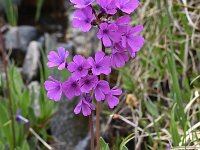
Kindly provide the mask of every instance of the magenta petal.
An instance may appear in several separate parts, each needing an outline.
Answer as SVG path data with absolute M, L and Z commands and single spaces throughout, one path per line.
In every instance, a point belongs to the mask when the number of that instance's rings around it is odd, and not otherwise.
M 111 41 L 108 36 L 109 35 L 104 34 L 103 39 L 103 43 L 105 47 L 107 47 L 111 46 Z
M 101 30 L 99 30 L 97 34 L 97 38 L 100 39 L 103 37 L 103 31 Z
M 136 34 L 141 33 L 143 30 L 143 26 L 141 25 L 140 25 L 133 27 L 132 29 L 131 27 L 130 33 L 135 35 Z
M 91 109 L 87 106 L 89 105 L 83 104 L 82 107 L 82 111 L 84 116 L 89 116 L 91 113 Z
M 102 90 L 98 88 L 96 89 L 95 90 L 95 97 L 97 101 L 101 101 L 105 99 L 105 94 L 101 91 Z
M 67 67 L 67 68 L 70 72 L 74 72 L 76 69 L 77 68 L 77 64 L 73 63 L 75 62 L 70 62 Z
M 144 44 L 144 38 L 139 36 L 133 36 L 135 37 L 131 37 L 131 38 L 127 40 L 129 45 L 132 49 L 133 54 L 134 53 L 138 51 L 139 51 Z
M 80 20 L 76 19 L 73 19 L 72 22 L 73 27 L 77 28 L 81 28 L 84 24 L 84 22 Z
M 93 66 L 95 65 L 94 59 L 91 57 L 90 56 L 87 60 L 90 65 Z
M 117 97 L 113 96 L 109 96 L 108 98 L 107 96 L 107 102 L 110 108 L 112 109 L 119 104 L 119 99 Z
M 115 23 L 118 25 L 128 25 L 131 21 L 131 20 L 130 16 L 126 15 L 125 16 L 121 16 L 121 17 L 117 19 Z
M 65 62 L 61 64 L 60 64 L 58 68 L 58 70 L 63 70 L 65 68 L 66 64 Z
M 95 59 L 96 63 L 98 63 L 104 58 L 105 54 L 104 52 L 100 51 L 98 51 L 95 55 Z
M 81 100 L 75 108 L 74 111 L 75 114 L 79 114 L 81 111 L 82 102 Z
M 82 28 L 83 33 L 84 32 L 88 32 L 91 28 L 92 27 L 91 24 L 85 24 Z
M 77 56 L 74 56 L 73 61 L 77 64 L 79 64 L 83 62 L 84 60 L 83 56 L 79 55 L 75 55 Z

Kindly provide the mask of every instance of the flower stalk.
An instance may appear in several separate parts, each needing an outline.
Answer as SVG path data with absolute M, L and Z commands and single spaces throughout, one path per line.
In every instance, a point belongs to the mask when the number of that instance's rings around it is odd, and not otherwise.
M 90 143 L 91 150 L 94 150 L 94 134 L 93 121 L 93 116 L 92 113 L 89 117 L 89 121 L 90 133 L 91 140 Z

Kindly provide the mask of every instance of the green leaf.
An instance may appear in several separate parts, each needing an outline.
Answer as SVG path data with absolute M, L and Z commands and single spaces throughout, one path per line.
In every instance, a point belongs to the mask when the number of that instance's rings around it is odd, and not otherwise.
M 22 111 L 22 116 L 26 117 L 28 113 L 28 108 L 30 100 L 30 97 L 29 90 L 25 90 L 25 92 L 24 92 L 20 101 L 20 107 Z
M 29 146 L 27 141 L 25 140 L 22 146 L 22 149 L 20 150 L 30 150 Z
M 171 115 L 170 127 L 170 131 L 172 136 L 173 141 L 172 139 L 173 143 L 173 145 L 176 146 L 178 146 L 180 141 L 180 136 L 178 132 L 178 128 L 175 120 L 175 115 L 176 103 L 173 107 Z
M 38 21 L 40 17 L 43 4 L 44 4 L 44 0 L 37 0 L 37 7 L 36 12 L 35 21 Z
M 145 103 L 145 105 L 149 113 L 150 113 L 155 117 L 157 117 L 159 114 L 158 110 L 156 106 L 153 102 L 149 100 L 150 101 L 144 101 Z
M 122 148 L 122 150 L 128 150 L 128 148 L 124 145 Z
M 119 70 L 122 76 L 123 86 L 123 88 L 129 91 L 134 91 L 135 87 L 135 83 L 134 82 L 133 77 L 130 72 L 129 68 L 123 68 Z
M 13 70 L 13 76 L 12 81 L 14 84 L 15 89 L 17 93 L 17 94 L 21 95 L 23 86 L 23 81 L 21 75 L 17 69 L 17 68 L 14 67 Z
M 103 150 L 110 150 L 109 147 L 109 145 L 105 142 L 103 138 L 101 136 L 100 141 L 100 149 Z
M 0 128 L 2 129 L 3 133 L 7 140 L 11 148 L 13 145 L 12 131 L 11 128 L 11 122 L 9 118 L 8 109 L 4 106 L 3 101 L 0 106 L 0 115 L 1 113 L 0 122 Z
M 4 150 L 4 146 L 3 142 L 0 141 L 0 150 Z

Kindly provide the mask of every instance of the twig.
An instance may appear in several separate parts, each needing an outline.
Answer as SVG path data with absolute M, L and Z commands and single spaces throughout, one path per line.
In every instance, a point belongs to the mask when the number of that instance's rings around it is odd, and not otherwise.
M 114 114 L 113 113 L 112 118 L 117 119 L 119 119 L 123 121 L 132 126 L 138 130 L 142 132 L 144 132 L 144 130 L 136 125 L 132 122 L 122 116 L 117 114 Z
M 49 150 L 53 150 L 53 148 L 42 139 L 32 128 L 29 128 L 29 130 L 41 143 Z
M 93 122 L 93 118 L 92 113 L 89 117 L 89 122 L 90 132 L 91 138 L 90 145 L 91 143 L 90 147 L 91 145 L 91 150 L 94 150 L 94 133 Z
M 193 22 L 189 14 L 188 8 L 186 7 L 184 8 L 186 15 L 186 16 L 190 24 L 193 28 L 198 29 L 194 23 Z M 186 5 L 187 7 L 187 0 L 182 0 L 182 1 L 185 7 Z
M 2 60 L 5 73 L 6 79 L 6 84 L 7 88 L 6 93 L 8 100 L 8 104 L 9 102 L 8 106 L 10 117 L 12 124 L 11 124 L 13 140 L 13 149 L 15 149 L 16 145 L 15 127 L 15 123 L 13 111 L 12 104 L 12 102 L 10 94 L 10 88 L 8 74 L 7 67 L 7 63 L 5 51 L 3 41 L 3 35 L 1 31 L 0 33 L 0 47 L 2 55 Z
M 100 104 L 101 103 L 97 102 L 96 111 L 96 138 L 97 146 L 97 150 L 100 150 Z

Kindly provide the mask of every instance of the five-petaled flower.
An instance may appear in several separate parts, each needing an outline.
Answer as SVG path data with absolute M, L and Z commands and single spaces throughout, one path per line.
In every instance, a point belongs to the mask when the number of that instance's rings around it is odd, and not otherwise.
M 95 75 L 105 74 L 107 75 L 111 73 L 110 57 L 109 56 L 105 56 L 105 53 L 101 51 L 97 52 L 95 55 L 95 59 L 94 59 L 91 57 L 88 58 L 88 62 L 92 67 L 92 73 Z
M 106 93 L 106 98 L 105 99 L 108 104 L 110 108 L 114 108 L 116 106 L 117 106 L 118 102 L 119 104 L 119 100 L 116 96 L 123 94 L 122 93 L 122 91 L 118 89 L 116 88 L 118 87 L 113 87 L 107 95 Z
M 91 25 L 94 20 L 95 16 L 93 13 L 92 8 L 88 6 L 88 7 L 78 10 L 75 11 L 74 15 L 74 19 L 72 21 L 72 25 L 76 28 L 80 28 L 83 32 L 87 32 L 91 29 L 92 25 Z
M 105 100 L 106 93 L 107 95 L 110 91 L 109 83 L 108 82 L 104 80 L 100 80 L 100 82 L 99 80 L 94 89 L 94 91 L 95 97 L 97 101 L 101 101 Z
M 82 112 L 84 116 L 88 116 L 90 115 L 92 110 L 95 110 L 95 106 L 91 103 L 92 101 L 92 97 L 89 95 L 88 95 L 85 97 L 82 95 L 80 100 L 78 104 L 74 110 L 74 113 L 77 114 L 79 114 L 82 110 Z
M 95 86 L 98 81 L 98 77 L 94 75 L 88 75 L 84 77 L 85 78 L 80 79 L 79 83 L 81 91 L 81 92 L 85 93 L 89 93 Z
M 88 70 L 90 67 L 89 63 L 87 61 L 84 57 L 80 55 L 76 55 L 75 57 L 74 55 L 73 62 L 71 62 L 67 65 L 69 66 L 67 67 L 70 72 L 71 72 L 74 79 L 80 79 L 82 77 L 86 76 L 88 74 Z
M 77 80 L 72 77 L 69 78 L 69 79 L 62 84 L 62 89 L 64 93 L 67 98 L 71 99 L 75 96 L 79 96 L 81 93 L 80 87 L 78 81 L 79 80 Z
M 66 66 L 66 58 L 68 57 L 69 53 L 66 49 L 65 51 L 65 48 L 61 47 L 58 48 L 58 53 L 57 53 L 54 51 L 50 51 L 49 55 L 48 56 L 48 61 L 47 66 L 49 67 L 53 67 L 58 66 L 59 71 L 60 70 L 63 70 Z
M 62 93 L 62 83 L 59 81 L 50 76 L 49 77 L 50 80 L 45 81 L 44 85 L 46 90 L 47 90 L 47 97 L 50 99 L 55 101 L 59 101 L 61 99 Z
M 120 32 L 117 32 L 118 27 L 114 24 L 102 23 L 100 25 L 99 33 L 98 31 L 97 36 L 100 40 L 101 38 L 105 47 L 110 47 L 112 44 L 112 42 L 119 42 L 121 37 L 122 36 L 118 33 Z

